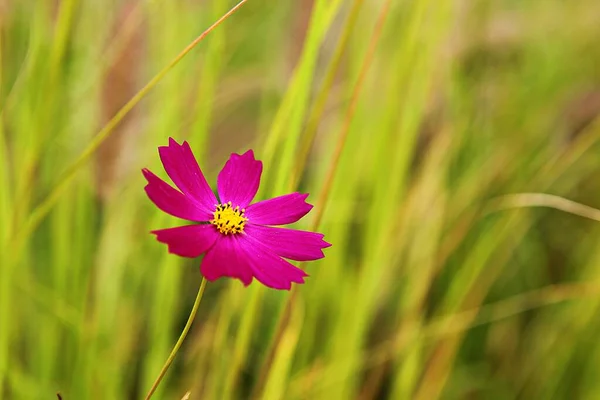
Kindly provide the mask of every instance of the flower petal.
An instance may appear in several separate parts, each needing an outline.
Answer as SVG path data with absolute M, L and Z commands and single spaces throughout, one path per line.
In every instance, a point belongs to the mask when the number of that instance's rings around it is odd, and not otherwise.
M 152 231 L 152 233 L 156 235 L 159 242 L 167 244 L 170 253 L 176 254 L 180 256 L 194 258 L 199 256 L 210 249 L 219 237 L 219 234 L 213 225 L 207 224 L 202 225 L 191 225 Z
M 270 227 L 251 224 L 247 224 L 244 229 L 246 234 L 259 241 L 278 256 L 298 261 L 303 261 L 316 260 L 324 257 L 322 249 L 332 246 L 323 240 L 323 234 L 291 229 Z
M 218 176 L 217 183 L 218 191 L 221 203 L 232 202 L 233 207 L 238 206 L 245 208 L 252 201 L 258 190 L 262 169 L 262 162 L 255 160 L 253 151 L 250 150 L 242 155 L 232 154 L 221 171 Z
M 219 237 L 212 248 L 208 251 L 201 263 L 201 272 L 203 276 L 210 281 L 226 276 L 239 279 L 246 286 L 252 282 L 253 274 L 241 248 L 239 235 L 231 235 L 227 236 L 219 234 Z
M 145 187 L 145 191 L 152 202 L 161 210 L 169 214 L 177 217 L 194 221 L 207 221 L 212 219 L 212 214 L 200 209 L 196 203 L 174 188 L 147 169 L 143 169 L 142 171 L 148 183 Z
M 305 201 L 309 194 L 293 193 L 285 195 L 262 201 L 249 205 L 246 209 L 245 215 L 251 223 L 263 225 L 281 225 L 293 223 L 297 221 L 304 216 L 314 207 Z
M 247 235 L 243 235 L 244 240 L 240 240 L 241 248 L 254 275 L 260 282 L 269 287 L 276 289 L 281 289 L 290 290 L 292 282 L 299 283 L 304 283 L 304 277 L 308 276 L 303 270 L 296 267 L 281 258 L 274 253 L 266 246 L 251 236 Z
M 167 173 L 177 187 L 185 194 L 197 202 L 200 208 L 208 212 L 213 212 L 217 201 L 215 196 L 207 182 L 198 164 L 188 143 L 185 141 L 180 145 L 173 139 L 169 137 L 169 145 L 159 147 L 159 154 L 165 169 Z

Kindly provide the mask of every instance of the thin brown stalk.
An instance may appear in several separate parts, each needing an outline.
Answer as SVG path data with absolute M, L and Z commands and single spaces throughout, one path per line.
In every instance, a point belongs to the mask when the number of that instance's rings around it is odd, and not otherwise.
M 319 124 L 325 112 L 326 102 L 337 73 L 342 61 L 342 58 L 355 26 L 364 0 L 354 0 L 353 4 L 338 45 L 333 56 L 317 98 L 311 112 L 304 134 L 304 140 L 299 153 L 291 182 L 291 189 L 295 190 L 300 180 L 306 165 L 311 148 L 318 129 Z
M 367 52 L 363 61 L 358 78 L 355 84 L 347 111 L 338 138 L 335 150 L 321 191 L 315 206 L 316 214 L 311 227 L 312 231 L 318 229 L 322 220 L 325 207 L 334 182 L 341 156 L 345 147 L 353 119 L 358 105 L 358 101 L 375 54 L 391 5 L 391 0 L 386 0 L 381 9 L 368 46 Z M 287 301 L 282 315 L 280 319 L 273 339 L 259 375 L 258 381 L 254 388 L 252 398 L 257 399 L 263 390 L 275 356 L 276 351 L 290 320 L 293 305 L 297 296 L 297 290 L 293 289 Z

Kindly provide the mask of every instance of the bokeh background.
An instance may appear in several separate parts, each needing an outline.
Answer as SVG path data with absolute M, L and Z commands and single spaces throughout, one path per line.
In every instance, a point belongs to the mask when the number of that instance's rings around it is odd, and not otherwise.
M 108 123 L 144 85 L 235 3 L 229 0 L 0 0 L 0 398 L 7 399 L 81 399 L 142 399 L 182 330 L 200 282 L 199 261 L 172 256 L 148 231 L 182 223 L 158 211 L 145 196 L 141 168 L 148 167 L 166 179 L 156 149 L 171 137 L 189 141 L 210 183 L 230 154 L 252 148 L 265 165 L 259 199 L 297 190 L 309 193 L 315 209 L 294 227 L 320 230 L 333 245 L 322 260 L 304 265 L 311 278 L 290 293 L 224 279 L 208 284 L 193 328 L 155 398 L 233 399 L 600 399 L 600 245 L 600 143 L 600 3 L 596 0 L 292 0 L 250 0 L 195 47 L 126 113 Z

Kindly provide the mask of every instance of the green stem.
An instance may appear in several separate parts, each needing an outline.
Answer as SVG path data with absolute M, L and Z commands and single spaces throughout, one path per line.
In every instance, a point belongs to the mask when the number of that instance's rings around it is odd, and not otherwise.
M 31 232 L 35 229 L 52 208 L 77 172 L 91 157 L 100 146 L 111 134 L 124 118 L 164 77 L 169 72 L 201 41 L 211 32 L 239 9 L 249 0 L 240 0 L 238 3 L 193 41 L 184 49 L 165 67 L 159 72 L 138 92 L 132 97 L 94 137 L 89 144 L 80 155 L 66 170 L 47 196 L 32 212 L 25 227 L 20 232 L 20 236 L 28 237 Z
M 190 329 L 196 314 L 199 308 L 207 281 L 203 276 L 194 304 L 184 328 L 179 338 L 165 363 L 162 368 L 159 374 L 145 398 L 145 400 L 149 400 L 156 390 L 163 378 L 174 359 L 187 335 Z

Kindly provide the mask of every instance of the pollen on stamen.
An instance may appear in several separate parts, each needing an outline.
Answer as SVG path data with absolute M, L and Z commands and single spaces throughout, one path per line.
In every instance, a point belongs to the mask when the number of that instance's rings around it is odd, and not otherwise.
M 217 230 L 224 235 L 242 233 L 245 225 L 248 220 L 244 215 L 245 209 L 240 209 L 239 205 L 233 208 L 231 201 L 226 203 L 215 205 L 215 210 L 213 214 L 213 218 L 210 223 L 216 226 Z

